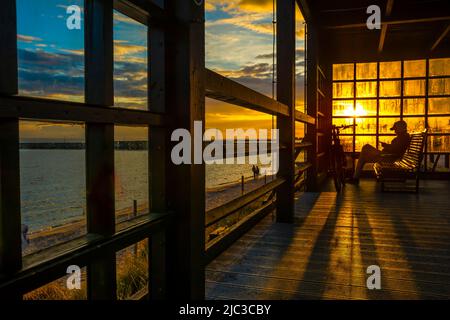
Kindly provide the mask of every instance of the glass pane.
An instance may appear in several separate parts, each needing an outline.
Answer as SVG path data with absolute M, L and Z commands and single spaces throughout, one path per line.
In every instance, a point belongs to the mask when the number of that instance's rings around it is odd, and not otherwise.
M 305 41 L 305 30 L 306 24 L 298 5 L 296 5 L 296 72 L 296 81 L 295 102 L 296 110 L 300 111 L 305 112 L 305 63 L 306 58 Z
M 426 75 L 426 60 L 417 60 L 413 61 L 404 61 L 404 76 L 405 78 L 414 77 L 425 77 Z
M 381 81 L 380 84 L 380 97 L 393 97 L 400 96 L 401 94 L 401 82 L 399 81 Z
M 342 126 L 353 125 L 354 121 L 354 119 L 352 118 L 333 118 L 333 125 L 340 126 Z M 352 127 L 350 128 L 349 128 L 344 131 L 341 132 L 344 134 L 353 134 L 354 132 L 354 128 Z
M 380 77 L 381 79 L 394 78 L 401 78 L 401 64 L 400 60 L 395 62 L 381 62 L 380 65 Z
M 139 215 L 148 213 L 149 208 L 148 161 L 148 127 L 137 127 L 115 126 L 115 195 L 116 217 L 116 222 L 121 222 L 132 218 Z
M 408 126 L 408 132 L 412 133 L 413 132 L 420 132 L 424 130 L 425 128 L 425 118 L 421 117 L 405 117 L 403 120 L 407 122 Z
M 401 100 L 395 99 L 381 99 L 379 100 L 380 106 L 379 114 L 382 115 L 400 115 L 401 109 Z
M 390 144 L 395 137 L 396 136 L 379 136 L 379 142 L 378 149 L 380 150 L 384 149 L 383 148 L 381 144 L 382 143 Z
M 356 66 L 357 70 L 356 77 L 356 79 L 377 79 L 377 63 L 358 63 Z
M 371 100 L 357 100 L 356 103 L 356 116 L 373 116 L 377 114 L 377 101 L 378 100 L 375 99 Z
M 376 97 L 377 95 L 377 82 L 358 82 L 357 85 L 357 97 L 361 98 L 364 97 Z
M 356 121 L 357 126 L 356 129 L 356 133 L 359 134 L 375 134 L 377 129 L 377 119 L 375 118 L 357 118 Z
M 148 69 L 147 62 L 148 58 L 147 45 L 147 27 L 144 25 L 114 10 L 114 105 L 117 107 L 142 110 L 148 110 L 147 73 Z
M 353 80 L 354 78 L 354 64 L 337 64 L 333 65 L 333 80 Z
M 403 104 L 403 113 L 406 115 L 424 115 L 425 113 L 425 99 L 404 99 Z
M 428 119 L 428 123 L 430 130 L 431 133 L 450 133 L 450 117 L 429 117 Z
M 374 136 L 356 136 L 355 146 L 355 150 L 356 152 L 360 152 L 364 145 L 369 144 L 373 146 L 376 146 L 376 137 Z
M 295 124 L 295 138 L 296 142 L 300 142 L 304 139 L 306 130 L 306 124 L 296 121 Z
M 450 78 L 445 78 L 443 79 L 430 79 L 429 82 L 429 94 L 432 95 L 450 95 Z
M 353 136 L 341 136 L 340 139 L 341 144 L 343 147 L 345 152 L 353 152 Z
M 394 132 L 390 130 L 391 129 L 395 122 L 400 120 L 400 118 L 379 118 L 379 133 L 382 134 L 391 134 Z
M 80 269 L 81 273 L 80 286 L 79 290 L 76 286 L 77 284 L 74 278 L 69 278 L 73 274 L 69 274 L 47 284 L 22 296 L 24 300 L 47 300 L 51 301 L 56 300 L 87 300 L 87 268 L 85 267 Z M 68 284 L 75 287 L 69 288 Z
M 428 143 L 428 151 L 431 152 L 450 152 L 450 136 L 429 136 Z
M 407 96 L 424 96 L 425 94 L 425 90 L 426 84 L 425 80 L 405 80 L 404 83 L 404 95 Z
M 444 58 L 440 59 L 431 59 L 429 60 L 430 66 L 430 76 L 449 76 L 450 74 L 450 58 Z
M 354 87 L 353 83 L 333 83 L 333 98 L 353 98 L 354 96 Z
M 333 116 L 353 116 L 354 112 L 354 104 L 353 100 L 334 100 L 333 103 Z
M 84 102 L 84 41 L 83 0 L 63 0 L 59 1 L 37 0 L 32 1 L 26 0 L 17 0 L 17 35 L 18 57 L 18 74 L 19 94 L 23 95 L 79 102 Z M 67 27 L 66 21 L 69 16 L 66 12 L 66 8 L 73 5 L 78 6 L 80 15 L 80 24 L 75 19 L 72 30 Z
M 20 178 L 22 230 L 23 234 L 22 253 L 26 255 L 75 238 L 86 233 L 86 222 L 85 147 L 85 134 L 84 125 L 80 124 L 30 121 L 20 121 L 19 127 L 20 133 Z
M 148 266 L 149 258 L 148 254 L 149 250 L 148 245 L 148 240 L 145 239 L 116 253 L 117 286 L 117 300 L 133 300 L 142 295 L 148 292 L 149 276 L 148 272 L 149 268 Z
M 429 101 L 429 111 L 428 109 L 429 114 L 450 114 L 450 98 L 430 98 Z

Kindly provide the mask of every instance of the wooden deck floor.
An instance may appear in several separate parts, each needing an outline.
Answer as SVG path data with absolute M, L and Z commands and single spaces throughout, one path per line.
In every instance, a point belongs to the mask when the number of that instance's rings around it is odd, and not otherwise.
M 338 196 L 335 192 L 309 193 L 301 195 L 296 204 L 296 222 L 292 225 L 273 223 L 270 216 L 265 219 L 209 265 L 206 272 L 206 295 L 208 299 L 437 299 L 450 299 L 450 181 L 424 181 L 421 194 L 383 194 L 375 190 L 375 181 L 362 181 L 360 187 L 348 186 L 343 195 Z M 368 290 L 366 286 L 367 266 L 377 265 L 381 268 L 382 290 Z

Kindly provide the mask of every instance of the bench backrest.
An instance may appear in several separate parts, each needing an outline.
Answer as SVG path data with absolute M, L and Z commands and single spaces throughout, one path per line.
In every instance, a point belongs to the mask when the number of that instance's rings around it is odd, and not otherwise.
M 406 167 L 412 170 L 416 169 L 420 169 L 420 165 L 423 159 L 424 150 L 425 144 L 427 137 L 427 130 L 422 131 L 424 132 L 419 133 L 415 133 L 411 134 L 410 144 L 407 150 L 403 156 L 398 162 L 404 167 Z

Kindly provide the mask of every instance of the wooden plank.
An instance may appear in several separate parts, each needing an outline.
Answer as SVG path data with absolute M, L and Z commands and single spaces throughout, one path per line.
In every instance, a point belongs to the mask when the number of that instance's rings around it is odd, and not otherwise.
M 0 77 L 0 94 L 13 95 L 18 93 L 18 73 L 17 50 L 17 25 L 16 0 L 6 0 L 2 2 L 2 7 L 0 11 L 0 70 L 1 68 Z
M 279 129 L 280 143 L 287 147 L 279 152 L 279 169 L 277 177 L 284 179 L 286 183 L 280 186 L 277 190 L 277 222 L 289 223 L 293 221 L 294 211 L 294 191 L 293 187 L 295 179 L 294 177 L 295 165 L 295 121 L 299 113 L 295 108 L 295 62 L 296 57 L 295 53 L 296 47 L 295 31 L 296 24 L 295 20 L 296 6 L 295 0 L 277 0 L 277 95 L 277 99 L 289 108 L 289 115 L 279 115 L 277 118 L 277 128 Z
M 308 142 L 303 142 L 299 143 L 295 143 L 295 149 L 304 149 L 308 148 L 312 146 L 312 143 Z
M 114 125 L 106 123 L 86 123 L 86 189 L 87 211 L 87 228 L 89 233 L 96 234 L 106 237 L 112 236 L 115 232 L 114 145 Z M 85 59 L 86 68 L 85 72 L 86 96 L 87 103 L 102 106 L 112 106 L 114 102 L 113 81 L 113 2 L 105 0 L 94 0 L 86 3 L 85 12 L 85 44 L 86 48 Z M 117 299 L 116 290 L 116 251 L 105 250 L 100 252 L 88 265 L 88 297 L 92 300 L 113 300 Z
M 296 121 L 313 125 L 316 123 L 316 119 L 315 118 L 311 116 L 301 112 L 297 110 L 295 110 L 295 121 Z
M 0 118 L 0 272 L 8 274 L 12 273 L 20 269 L 22 264 L 21 239 L 21 223 L 20 184 L 19 138 L 19 123 L 18 119 Z
M 251 203 L 269 192 L 275 190 L 282 185 L 286 181 L 279 179 L 274 180 L 259 188 L 248 193 L 243 196 L 233 200 L 223 205 L 213 209 L 207 212 L 205 218 L 205 224 L 206 228 L 210 226 L 215 224 L 231 214 Z
M 204 298 L 204 261 L 205 235 L 204 229 L 205 203 L 205 164 L 185 164 L 177 166 L 168 160 L 168 180 L 172 183 L 167 186 L 167 195 L 170 208 L 174 213 L 174 226 L 168 230 L 168 236 L 167 250 L 168 254 L 167 271 L 168 284 L 167 289 L 167 296 L 172 299 L 183 300 L 193 299 L 200 300 Z M 167 95 L 168 112 L 174 120 L 172 129 L 186 129 L 194 136 L 194 121 L 205 123 L 205 58 L 204 1 L 198 6 L 195 1 L 173 0 L 168 3 L 169 15 L 173 16 L 167 38 L 172 40 L 167 43 L 167 74 L 171 75 L 168 80 Z M 166 150 L 166 159 L 171 159 L 170 150 Z M 192 150 L 197 150 L 192 141 Z
M 251 89 L 206 68 L 205 72 L 206 96 L 217 100 L 251 109 L 260 112 L 277 115 L 283 115 L 287 116 L 289 113 L 289 108 L 282 103 L 272 99 L 265 95 Z
M 449 34 L 450 30 L 450 23 L 438 38 L 433 44 L 431 48 L 431 51 L 434 51 L 439 45 L 445 37 Z
M 69 121 L 99 123 L 110 123 L 134 125 L 138 125 L 165 126 L 168 122 L 165 116 L 160 114 L 143 111 L 119 108 L 96 106 L 97 105 L 52 100 L 48 99 L 20 97 L 0 97 L 0 117 L 14 117 L 30 119 L 40 119 Z

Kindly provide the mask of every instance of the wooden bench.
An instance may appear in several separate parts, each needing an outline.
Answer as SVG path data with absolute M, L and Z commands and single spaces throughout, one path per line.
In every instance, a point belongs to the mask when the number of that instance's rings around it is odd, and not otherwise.
M 383 192 L 387 191 L 385 187 L 385 182 L 406 182 L 407 179 L 412 176 L 415 178 L 415 190 L 416 194 L 419 190 L 420 176 L 420 169 L 424 153 L 424 148 L 427 137 L 427 130 L 423 131 L 424 132 L 411 134 L 411 139 L 409 147 L 401 159 L 392 162 L 382 161 L 374 164 L 375 173 L 379 182 L 381 182 L 381 188 Z

